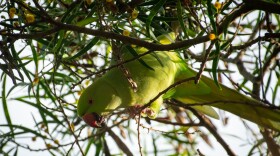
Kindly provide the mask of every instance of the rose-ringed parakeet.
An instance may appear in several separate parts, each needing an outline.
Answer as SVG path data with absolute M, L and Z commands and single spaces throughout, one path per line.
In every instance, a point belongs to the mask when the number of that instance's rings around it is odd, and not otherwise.
M 126 108 L 146 105 L 161 92 L 175 83 L 182 80 L 194 77 L 198 74 L 194 70 L 190 69 L 186 63 L 181 58 L 179 54 L 173 51 L 160 51 L 153 52 L 131 62 L 124 64 L 124 68 L 129 72 L 129 76 L 137 86 L 136 90 L 131 84 L 123 70 L 117 67 L 110 70 L 101 77 L 96 80 L 82 92 L 77 107 L 78 115 L 82 117 L 87 124 L 93 127 L 101 127 L 104 120 L 103 116 L 107 115 L 118 108 Z M 145 109 L 144 113 L 151 118 L 156 118 L 164 99 L 175 99 L 190 106 L 195 103 L 208 103 L 208 105 L 192 106 L 196 110 L 209 116 L 218 119 L 219 117 L 212 106 L 232 113 L 257 124 L 264 127 L 280 130 L 280 111 L 272 109 L 257 101 L 223 85 L 219 88 L 212 79 L 202 75 L 199 83 L 195 84 L 193 80 L 182 83 L 172 88 L 162 95 L 157 98 L 149 107 Z M 125 61 L 135 57 L 127 48 L 122 48 L 121 58 Z M 149 51 L 143 48 L 134 49 L 139 54 Z M 170 40 L 169 37 L 161 36 L 158 40 L 165 42 Z M 117 63 L 113 59 L 112 65 Z

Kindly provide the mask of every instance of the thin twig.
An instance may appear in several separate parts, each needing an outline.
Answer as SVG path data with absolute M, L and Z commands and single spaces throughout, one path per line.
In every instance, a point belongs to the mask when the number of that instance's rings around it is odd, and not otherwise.
M 62 115 L 63 113 L 63 118 L 64 118 L 67 124 L 68 128 L 73 136 L 74 136 L 75 142 L 72 143 L 76 143 L 82 155 L 85 156 L 85 155 L 80 145 L 78 139 L 78 135 L 77 137 L 73 129 L 72 128 L 70 121 L 68 120 L 68 116 L 66 114 L 63 106 L 60 100 L 57 100 L 59 104 L 58 107 L 60 108 Z M 54 87 L 55 83 L 53 83 L 53 93 L 52 90 L 49 85 L 47 85 L 49 88 L 50 92 L 52 92 L 52 94 L 57 98 L 55 99 L 59 99 L 56 92 L 56 88 L 55 85 Z M 70 148 L 69 150 L 71 150 Z
M 204 153 L 203 155 L 199 149 L 197 149 L 198 155 L 201 156 L 205 156 Z
M 273 156 L 279 156 L 280 154 L 280 147 L 275 141 L 272 135 L 272 131 L 269 131 L 271 130 L 265 128 L 264 130 L 260 130 L 260 131 L 263 136 L 268 148 L 272 155 Z
M 264 40 L 266 37 L 259 37 L 261 36 L 257 37 L 257 38 L 250 41 L 248 41 L 241 45 L 237 46 L 232 46 L 230 47 L 230 51 L 238 50 L 242 50 L 247 48 L 254 44 L 259 42 L 260 41 Z
M 256 77 L 255 77 L 250 73 L 247 71 L 242 60 L 242 58 L 244 55 L 245 51 L 241 51 L 236 57 L 234 60 L 234 62 L 235 62 L 240 74 L 245 78 L 253 83 L 257 81 Z
M 138 123 L 137 128 L 137 136 L 138 142 L 139 152 L 141 156 L 143 155 L 142 150 L 141 142 L 140 137 L 140 125 L 141 113 L 139 113 L 138 116 L 138 120 L 137 125 Z
M 259 76 L 262 77 L 263 77 L 264 74 L 263 71 L 261 56 L 261 43 L 262 42 L 258 41 L 258 55 L 259 55 L 258 59 L 258 63 L 260 70 Z M 263 97 L 264 100 L 267 101 L 265 95 L 264 90 L 263 79 L 257 79 L 260 80 L 261 85 L 261 89 Z M 258 35 L 260 38 L 261 28 L 262 20 L 264 23 L 265 19 L 266 18 L 263 18 L 258 25 Z M 262 15 L 261 18 L 263 15 L 262 13 Z
M 116 143 L 119 148 L 128 156 L 133 156 L 132 152 L 131 152 L 127 146 L 119 137 L 120 136 L 118 136 L 113 132 L 111 128 L 107 129 L 108 134 L 111 136 Z
M 200 79 L 202 75 L 203 70 L 204 72 L 205 66 L 205 65 L 209 57 L 211 51 L 215 43 L 216 42 L 211 42 L 211 43 L 205 53 L 204 59 L 203 60 L 200 66 L 199 72 L 197 73 L 195 81 L 195 84 L 198 84 Z
M 151 131 L 162 133 L 160 134 L 174 134 L 175 133 L 176 135 L 180 135 L 193 134 L 201 132 L 200 130 L 196 130 L 193 132 L 187 132 L 189 131 L 181 132 L 176 132 L 173 131 L 169 132 L 157 129 L 151 127 L 147 127 L 142 124 L 139 125 L 144 129 L 147 129 L 149 133 Z M 203 124 L 200 125 L 203 126 Z
M 166 124 L 176 126 L 184 126 L 188 127 L 195 126 L 202 126 L 202 124 L 200 123 L 186 123 L 172 122 L 165 120 L 159 119 L 155 118 L 157 119 L 151 119 L 149 120 L 156 121 L 157 122 Z
M 204 117 L 200 115 L 197 111 L 192 108 L 188 109 L 196 116 L 199 118 L 200 122 L 202 122 L 206 129 L 207 128 L 208 130 L 216 139 L 223 147 L 226 151 L 229 156 L 236 156 L 236 155 L 230 147 L 224 140 L 217 131 L 217 130 L 212 127 L 204 118 Z
M 267 70 L 268 71 L 269 68 L 272 62 L 275 61 L 275 60 L 277 56 L 280 52 L 280 47 L 278 46 L 276 46 L 273 50 L 272 54 L 269 56 L 270 57 L 266 59 L 263 66 L 262 71 L 264 74 Z M 265 74 L 261 75 L 264 76 L 264 75 Z

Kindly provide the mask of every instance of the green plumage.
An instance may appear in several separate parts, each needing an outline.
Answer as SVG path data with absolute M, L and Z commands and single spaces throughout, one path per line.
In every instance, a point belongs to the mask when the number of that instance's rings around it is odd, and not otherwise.
M 84 114 L 94 112 L 102 116 L 112 112 L 118 108 L 126 108 L 137 105 L 144 105 L 168 87 L 180 80 L 196 76 L 196 72 L 189 68 L 176 52 L 161 51 L 146 55 L 140 58 L 152 69 L 146 67 L 145 65 L 138 60 L 130 62 L 123 66 L 129 71 L 133 81 L 138 85 L 136 93 L 120 68 L 114 68 L 106 73 L 105 75 L 93 82 L 94 83 L 84 90 L 79 100 L 78 107 L 78 115 L 83 116 Z M 192 106 L 197 110 L 207 115 L 215 118 L 219 118 L 219 116 L 211 106 L 230 112 L 265 127 L 280 130 L 280 112 L 277 110 L 272 110 L 266 107 L 262 107 L 262 103 L 239 93 L 236 91 L 221 85 L 221 90 L 217 87 L 213 80 L 204 76 L 203 75 L 199 83 L 194 85 L 194 81 L 190 81 L 183 83 L 169 91 L 154 102 L 149 109 L 156 113 L 148 117 L 155 118 L 164 99 L 162 98 L 173 98 L 186 104 L 205 102 L 211 103 L 208 106 Z M 122 56 L 123 60 L 128 60 L 134 57 L 127 49 L 123 48 L 122 51 Z M 137 49 L 138 54 L 145 52 L 147 50 Z

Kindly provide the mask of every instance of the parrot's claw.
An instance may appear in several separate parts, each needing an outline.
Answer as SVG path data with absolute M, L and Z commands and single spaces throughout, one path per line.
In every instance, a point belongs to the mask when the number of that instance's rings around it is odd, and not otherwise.
M 155 111 L 148 107 L 146 108 L 144 108 L 141 112 L 141 116 L 143 117 L 147 117 L 148 115 L 148 117 L 153 119 L 156 118 L 157 115 L 156 115 Z M 137 104 L 137 105 L 132 106 L 128 108 L 127 109 L 130 116 L 130 117 L 134 118 L 135 116 L 139 114 L 139 110 L 140 110 L 142 106 Z
M 128 113 L 130 117 L 134 118 L 139 112 L 139 109 L 141 109 L 141 105 L 137 105 L 139 104 L 132 106 L 131 106 L 127 108 Z
M 143 109 L 141 113 L 141 116 L 145 117 L 149 116 L 148 117 L 153 119 L 156 118 L 156 114 L 155 111 L 148 107 L 148 108 Z

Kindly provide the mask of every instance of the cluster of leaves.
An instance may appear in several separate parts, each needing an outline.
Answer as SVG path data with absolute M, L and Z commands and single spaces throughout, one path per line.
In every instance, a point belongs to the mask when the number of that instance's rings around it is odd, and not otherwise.
M 232 79 L 228 63 L 236 65 L 244 79 L 237 88 L 251 93 L 273 104 L 277 103 L 277 90 L 279 86 L 280 65 L 277 56 L 280 50 L 279 45 L 280 8 L 278 2 L 258 0 L 259 5 L 255 5 L 251 0 L 238 1 L 230 0 L 214 3 L 209 0 L 194 1 L 188 0 L 124 0 L 78 0 L 74 1 L 68 0 L 34 0 L 30 1 L 16 0 L 1 0 L 0 43 L 0 60 L 2 96 L 2 104 L 5 115 L 6 123 L 0 125 L 1 145 L 0 152 L 7 154 L 17 154 L 19 149 L 24 149 L 35 152 L 47 151 L 54 155 L 66 155 L 77 152 L 86 155 L 93 148 L 96 156 L 102 153 L 110 153 L 106 131 L 117 144 L 118 152 L 123 152 L 129 155 L 131 150 L 123 142 L 128 134 L 132 140 L 138 137 L 140 149 L 142 144 L 150 146 L 145 140 L 139 140 L 140 131 L 131 124 L 134 120 L 121 120 L 124 114 L 115 114 L 110 119 L 114 131 L 110 128 L 100 130 L 87 128 L 76 113 L 76 103 L 80 93 L 89 82 L 98 77 L 110 69 L 111 41 L 123 45 L 139 46 L 152 50 L 177 50 L 189 63 L 194 62 L 201 64 L 200 72 L 209 70 L 213 75 L 215 82 L 222 81 L 222 73 L 225 72 Z M 153 148 L 143 148 L 143 152 L 153 150 L 154 154 L 162 152 L 173 154 L 178 153 L 189 155 L 195 155 L 197 139 L 202 138 L 207 144 L 212 145 L 206 132 L 199 127 L 205 127 L 222 145 L 230 156 L 234 154 L 208 119 L 203 118 L 197 113 L 192 110 L 181 110 L 176 107 L 169 111 L 161 111 L 164 119 L 148 120 L 137 120 L 140 129 L 149 130 L 154 134 L 150 136 Z M 32 115 L 34 123 L 30 126 L 14 123 L 11 112 L 11 102 L 17 102 L 37 110 L 39 115 Z M 160 45 L 155 37 L 168 32 L 175 32 L 177 36 L 176 42 L 169 45 Z M 258 139 L 250 152 L 267 153 L 266 149 L 260 147 L 266 141 L 262 138 L 255 138 Z M 171 144 L 169 151 L 156 146 L 158 139 L 163 139 L 167 144 Z M 41 140 L 45 146 L 34 148 L 29 145 Z M 30 139 L 30 144 L 21 144 L 21 136 Z M 23 87 L 27 91 L 17 95 L 12 93 Z M 166 124 L 170 126 L 170 131 L 163 131 L 159 129 Z M 200 131 L 197 135 L 188 133 L 190 126 L 193 131 Z M 253 70 L 249 71 L 243 64 L 249 63 Z M 203 47 L 191 51 L 194 45 Z M 210 68 L 204 68 L 207 62 L 211 62 Z M 244 63 L 246 56 L 253 58 Z M 253 88 L 248 87 L 248 83 L 253 84 Z M 265 74 L 269 75 L 267 79 L 263 79 Z M 258 95 L 262 87 L 262 96 Z M 272 98 L 267 98 L 268 94 L 272 94 Z M 13 84 L 12 88 L 9 82 L 10 79 Z M 267 6 L 274 7 L 267 10 Z M 225 70 L 220 69 L 221 64 Z M 121 136 L 114 133 L 120 132 Z M 273 84 L 273 80 L 279 81 Z M 200 122 L 194 122 L 198 118 Z M 73 146 L 78 148 L 72 150 Z M 279 133 L 271 134 L 275 136 Z

